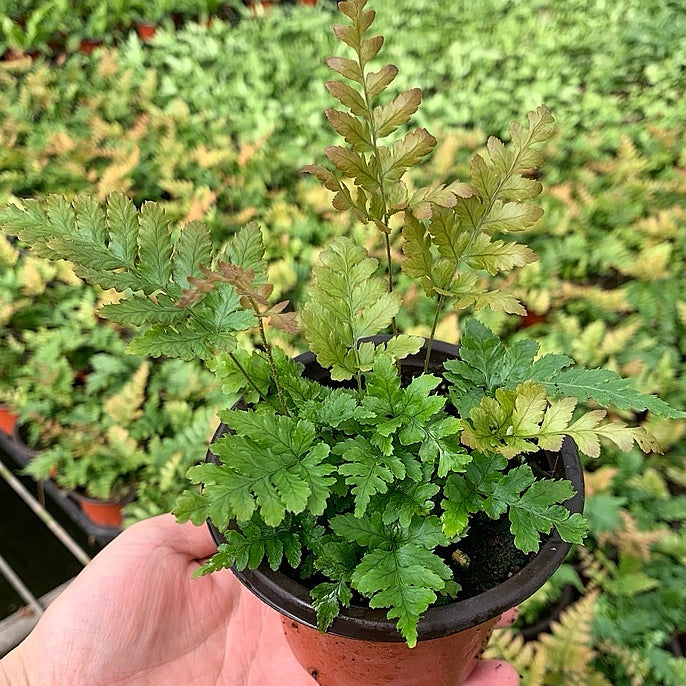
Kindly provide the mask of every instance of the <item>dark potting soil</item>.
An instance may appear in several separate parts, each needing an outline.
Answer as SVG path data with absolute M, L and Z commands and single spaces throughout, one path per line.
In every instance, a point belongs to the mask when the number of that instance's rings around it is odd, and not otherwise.
M 457 599 L 464 599 L 477 595 L 490 589 L 505 581 L 533 559 L 533 554 L 524 554 L 514 546 L 514 537 L 509 529 L 509 520 L 506 516 L 493 521 L 482 513 L 478 513 L 471 522 L 469 534 L 457 544 L 457 548 L 466 558 L 464 566 L 448 560 L 455 573 L 455 580 L 463 587 Z
M 493 521 L 483 513 L 479 513 L 470 521 L 470 533 L 457 544 L 444 550 L 442 557 L 454 573 L 454 580 L 462 586 L 455 600 L 464 600 L 475 596 L 499 585 L 521 569 L 535 557 L 534 553 L 524 554 L 514 546 L 514 537 L 509 528 L 509 519 L 505 516 Z M 303 580 L 296 570 L 284 566 L 280 571 L 287 576 L 311 589 L 328 579 L 315 570 L 313 575 Z M 352 606 L 367 607 L 367 600 L 353 590 Z M 445 604 L 453 601 L 447 597 L 439 600 L 437 604 Z M 461 563 L 456 561 L 455 557 L 464 559 Z M 440 548 L 436 554 L 442 554 Z

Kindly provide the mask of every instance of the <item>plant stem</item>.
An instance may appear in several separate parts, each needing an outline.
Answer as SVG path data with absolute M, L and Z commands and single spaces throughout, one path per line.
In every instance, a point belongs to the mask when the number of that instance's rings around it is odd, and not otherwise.
M 391 266 L 391 251 L 390 236 L 388 233 L 384 233 L 385 238 L 387 258 L 388 272 L 388 292 L 392 293 L 394 289 L 393 282 L 393 276 Z M 398 333 L 396 318 L 394 315 L 391 322 L 393 335 L 397 337 Z
M 388 293 L 394 292 L 391 248 L 389 223 L 390 217 L 385 191 L 384 178 L 373 116 L 373 109 L 365 78 L 363 78 L 362 88 L 364 100 L 366 108 L 366 116 L 372 150 L 372 154 L 376 162 L 377 175 L 382 211 L 381 223 L 383 224 L 386 250 L 388 285 Z M 364 64 L 359 51 L 356 51 L 359 66 L 362 74 L 364 74 Z M 396 319 L 394 315 L 392 319 L 392 328 L 394 337 L 398 334 Z
M 232 361 L 243 375 L 248 382 L 251 387 L 256 391 L 260 399 L 265 400 L 265 396 L 249 375 L 248 373 L 238 360 L 233 353 L 229 352 L 228 355 Z
M 427 349 L 424 362 L 424 373 L 427 373 L 429 365 L 432 348 L 438 324 L 440 320 L 440 316 L 445 302 L 445 297 L 442 293 L 438 295 L 436 310 L 427 344 Z
M 272 354 L 271 346 L 268 342 L 266 336 L 263 319 L 259 314 L 259 305 L 253 298 L 249 298 L 257 316 L 261 341 L 264 347 L 271 375 L 274 382 L 279 400 L 283 411 L 286 415 L 290 416 L 285 400 Z

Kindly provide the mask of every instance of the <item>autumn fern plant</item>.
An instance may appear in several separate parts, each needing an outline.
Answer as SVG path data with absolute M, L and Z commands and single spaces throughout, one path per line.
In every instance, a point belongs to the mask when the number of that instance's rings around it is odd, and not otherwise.
M 87 198 L 28 201 L 1 213 L 6 232 L 19 236 L 43 257 L 71 260 L 78 275 L 123 295 L 102 309 L 102 315 L 138 330 L 129 348 L 137 354 L 205 359 L 232 400 L 220 416 L 229 429 L 211 448 L 220 462 L 194 465 L 187 474 L 193 484 L 175 507 L 178 519 L 201 524 L 209 517 L 227 539 L 199 573 L 234 567 L 291 568 L 310 588 L 321 631 L 354 599 L 385 609 L 410 647 L 417 643 L 417 623 L 428 607 L 460 596 L 452 561 L 476 517 L 508 518 L 515 545 L 524 553 L 537 552 L 541 539 L 554 528 L 566 542 L 582 542 L 586 522 L 562 506 L 574 493 L 569 482 L 543 479 L 530 465 L 527 455 L 560 450 L 564 436 L 571 436 L 588 456 L 598 455 L 600 439 L 656 451 L 656 442 L 644 429 L 606 420 L 604 409 L 577 412 L 577 403 L 589 402 L 670 416 L 684 416 L 653 396 L 642 395 L 610 371 L 578 369 L 564 354 L 539 357 L 536 343 L 522 340 L 509 347 L 475 319 L 464 322 L 459 358 L 429 370 L 434 333 L 446 312 L 489 309 L 522 315 L 525 309 L 510 293 L 489 289 L 485 276 L 507 273 L 536 259 L 531 250 L 510 236 L 532 226 L 542 214 L 535 200 L 542 188 L 530 172 L 541 164 L 540 146 L 553 134 L 551 113 L 543 106 L 529 113 L 526 126 L 512 123 L 509 144 L 490 137 L 484 153 L 473 156 L 470 180 L 416 189 L 405 173 L 423 162 L 437 142 L 426 130 L 406 127 L 422 100 L 418 88 L 388 98 L 386 91 L 398 74 L 395 66 L 372 67 L 384 39 L 369 33 L 375 16 L 363 0 L 351 0 L 338 5 L 347 21 L 333 30 L 352 56 L 330 58 L 328 64 L 339 77 L 325 85 L 341 107 L 325 114 L 343 142 L 324 151 L 332 166 L 314 165 L 306 168 L 332 192 L 334 208 L 351 213 L 379 239 L 384 265 L 348 236 L 329 242 L 312 274 L 306 303 L 300 316 L 272 298 L 261 230 L 254 223 L 244 227 L 227 245 L 216 249 L 202 223 L 172 227 L 160 209 L 150 202 L 138 210 L 123 196 L 113 195 L 104 208 Z M 403 304 L 397 270 L 417 282 L 435 309 L 429 340 L 397 331 L 396 316 Z M 301 365 L 273 342 L 273 327 L 294 333 L 299 322 L 310 349 L 330 376 L 326 386 L 305 376 Z M 403 360 L 424 350 L 426 362 L 413 378 L 403 376 Z M 254 332 L 252 347 L 238 344 L 244 332 Z M 401 265 L 392 262 L 401 245 Z

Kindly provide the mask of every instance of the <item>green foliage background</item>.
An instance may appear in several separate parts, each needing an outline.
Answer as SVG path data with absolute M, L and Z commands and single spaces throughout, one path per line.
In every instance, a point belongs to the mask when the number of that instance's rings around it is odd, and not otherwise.
M 488 135 L 505 135 L 508 122 L 544 102 L 556 116 L 558 134 L 547 150 L 542 179 L 547 213 L 525 239 L 541 257 L 508 284 L 531 313 L 524 321 L 545 352 L 565 352 L 583 364 L 602 365 L 634 377 L 643 392 L 656 392 L 676 407 L 684 408 L 686 344 L 686 183 L 684 141 L 686 125 L 686 16 L 679 0 L 605 2 L 526 0 L 376 0 L 377 28 L 390 39 L 383 55 L 400 68 L 397 89 L 422 86 L 425 98 L 414 124 L 427 127 L 442 143 L 416 184 L 465 176 L 469 155 L 483 146 Z M 334 138 L 322 112 L 333 103 L 322 84 L 329 75 L 323 59 L 334 50 L 334 6 L 324 2 L 315 7 L 276 7 L 256 20 L 245 15 L 236 27 L 217 18 L 208 26 L 190 21 L 177 31 L 167 21 L 149 44 L 122 30 L 116 47 L 108 46 L 90 56 L 77 53 L 0 63 L 0 200 L 88 192 L 102 199 L 112 190 L 126 191 L 136 202 L 159 200 L 174 220 L 205 219 L 218 245 L 249 219 L 257 219 L 264 228 L 278 291 L 297 300 L 314 255 L 329 237 L 349 231 L 345 220 L 332 215 L 327 194 L 298 172 L 303 165 L 322 160 L 321 149 Z M 683 534 L 686 443 L 683 422 L 661 425 L 648 417 L 666 449 L 666 456 L 621 458 L 608 448 L 590 476 L 589 510 L 594 528 L 582 577 L 588 586 L 591 568 L 601 591 L 593 620 L 591 668 L 613 684 L 678 684 L 685 668 L 664 650 L 686 627 L 680 570 L 686 560 L 686 540 Z M 516 339 L 519 321 L 499 315 L 481 315 L 498 332 Z M 570 676 L 550 668 L 539 681 L 529 664 L 525 683 L 565 683 Z M 624 539 L 641 540 L 641 532 L 657 532 L 644 560 Z M 2 262 L 4 284 L 15 266 Z M 444 338 L 455 337 L 457 327 L 440 332 Z M 85 36 L 85 22 L 69 30 Z M 628 648 L 640 656 L 632 662 L 625 658 Z

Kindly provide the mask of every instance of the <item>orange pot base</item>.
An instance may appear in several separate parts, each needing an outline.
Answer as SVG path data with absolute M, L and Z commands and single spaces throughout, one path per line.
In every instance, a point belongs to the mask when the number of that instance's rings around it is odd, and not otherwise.
M 86 516 L 95 524 L 106 527 L 121 527 L 123 520 L 121 503 L 99 502 L 84 498 L 79 498 L 80 506 Z
M 358 640 L 330 634 L 321 634 L 316 630 L 290 619 L 282 617 L 283 628 L 292 652 L 301 664 L 321 686 L 357 686 L 364 684 L 403 686 L 457 686 L 467 679 L 473 670 L 489 639 L 497 618 L 450 636 L 418 642 L 417 646 L 411 649 L 404 643 L 389 643 Z
M 17 423 L 17 415 L 7 408 L 3 406 L 0 406 L 0 431 L 1 431 L 8 436 L 12 436 L 15 430 Z

